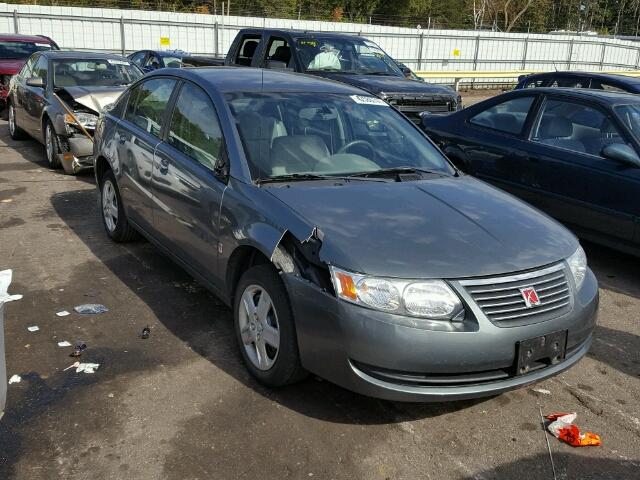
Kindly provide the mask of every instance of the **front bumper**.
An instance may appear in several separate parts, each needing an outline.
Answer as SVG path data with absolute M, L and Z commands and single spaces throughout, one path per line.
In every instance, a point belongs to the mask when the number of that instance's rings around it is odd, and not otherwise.
M 420 402 L 457 400 L 494 395 L 531 384 L 560 373 L 573 365 L 586 354 L 590 346 L 597 316 L 598 288 L 594 274 L 590 270 L 581 289 L 576 295 L 570 311 L 555 319 L 533 324 L 509 327 L 499 327 L 490 322 L 479 309 L 473 308 L 464 323 L 432 322 L 424 329 L 397 325 L 393 320 L 394 315 L 368 309 L 339 300 L 332 295 L 322 291 L 313 284 L 293 275 L 283 275 L 289 294 L 295 318 L 301 362 L 306 369 L 341 386 L 365 395 L 391 400 Z M 563 361 L 522 375 L 515 375 L 516 349 L 517 342 L 560 330 L 568 330 L 566 356 Z
M 59 157 L 61 163 L 64 169 L 67 173 L 74 174 L 86 169 L 93 168 L 94 164 L 93 147 L 93 142 L 83 135 L 77 134 L 72 136 L 61 138 L 60 144 L 61 150 Z

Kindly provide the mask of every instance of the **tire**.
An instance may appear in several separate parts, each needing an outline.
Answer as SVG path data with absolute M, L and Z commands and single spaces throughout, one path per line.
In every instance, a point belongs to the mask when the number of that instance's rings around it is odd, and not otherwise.
M 9 128 L 9 132 L 12 139 L 17 141 L 26 139 L 27 135 L 25 131 L 18 127 L 15 117 L 15 110 L 13 104 L 9 102 L 7 116 L 8 116 Z
M 59 169 L 61 165 L 58 155 L 60 153 L 58 140 L 53 125 L 50 120 L 46 119 L 44 127 L 45 154 L 50 169 Z
M 246 367 L 259 382 L 270 387 L 279 387 L 300 381 L 308 375 L 300 363 L 295 324 L 285 287 L 276 270 L 270 265 L 259 265 L 251 268 L 243 274 L 236 289 L 234 304 L 234 321 L 237 341 Z M 262 309 L 261 300 L 271 302 Z M 277 348 L 273 345 L 275 337 L 274 333 L 277 333 Z M 260 310 L 267 312 L 260 316 Z
M 105 229 L 109 237 L 116 242 L 122 243 L 132 241 L 138 238 L 138 233 L 129 223 L 126 217 L 121 199 L 115 178 L 111 170 L 107 170 L 100 178 L 100 198 L 99 202 L 102 220 Z

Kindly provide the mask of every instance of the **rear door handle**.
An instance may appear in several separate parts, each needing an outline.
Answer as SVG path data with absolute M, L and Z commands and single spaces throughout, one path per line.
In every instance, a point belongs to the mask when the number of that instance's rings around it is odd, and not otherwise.
M 126 141 L 126 135 L 122 134 L 120 134 L 119 138 L 119 142 L 120 144 L 124 144 Z
M 159 172 L 162 174 L 167 174 L 168 172 L 169 166 L 169 162 L 167 159 L 162 158 L 160 161 Z

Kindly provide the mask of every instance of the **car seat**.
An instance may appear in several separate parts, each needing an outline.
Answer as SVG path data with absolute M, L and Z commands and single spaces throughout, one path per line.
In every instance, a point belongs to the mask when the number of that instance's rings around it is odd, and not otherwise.
M 273 117 L 261 115 L 255 112 L 244 112 L 236 115 L 236 120 L 238 129 L 249 164 L 253 174 L 260 176 L 264 173 L 269 175 L 272 174 L 271 149 L 274 140 L 287 134 L 286 128 L 282 122 Z
M 319 136 L 311 135 L 293 135 L 274 138 L 271 154 L 271 158 L 273 166 L 273 172 L 277 174 L 285 174 L 307 172 L 312 172 L 317 164 L 328 158 L 330 155 L 329 149 L 325 143 Z
M 564 117 L 556 116 L 547 116 L 542 119 L 538 132 L 538 140 L 547 145 L 554 146 L 578 152 L 587 152 L 582 142 L 573 138 L 573 123 Z
M 241 56 L 236 59 L 236 63 L 245 66 L 250 66 L 254 55 L 259 43 L 257 40 L 248 40 L 244 45 L 241 52 Z

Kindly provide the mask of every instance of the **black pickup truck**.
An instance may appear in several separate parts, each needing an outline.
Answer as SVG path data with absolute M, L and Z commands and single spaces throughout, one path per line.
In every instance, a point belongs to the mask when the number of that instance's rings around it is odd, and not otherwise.
M 418 123 L 420 112 L 443 113 L 461 109 L 461 99 L 458 93 L 449 88 L 406 78 L 396 61 L 387 55 L 378 45 L 363 37 L 325 32 L 314 32 L 278 29 L 243 29 L 237 34 L 224 61 L 227 66 L 248 66 L 261 68 L 282 69 L 324 77 L 361 88 L 381 98 Z

